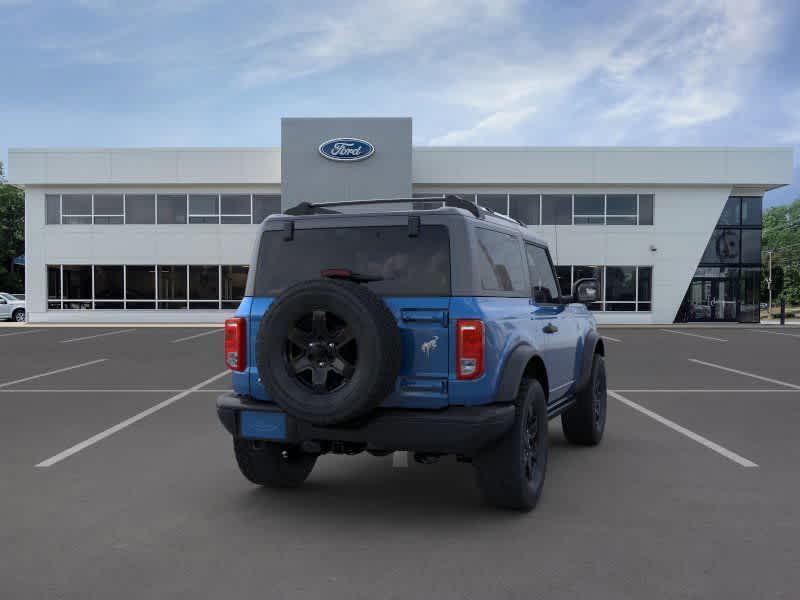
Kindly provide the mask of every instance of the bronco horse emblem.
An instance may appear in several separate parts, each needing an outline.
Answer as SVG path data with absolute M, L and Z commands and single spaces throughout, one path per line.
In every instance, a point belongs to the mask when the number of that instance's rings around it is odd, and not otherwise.
M 427 359 L 429 356 L 431 351 L 437 349 L 439 336 L 434 336 L 431 340 L 421 343 L 421 349 Z

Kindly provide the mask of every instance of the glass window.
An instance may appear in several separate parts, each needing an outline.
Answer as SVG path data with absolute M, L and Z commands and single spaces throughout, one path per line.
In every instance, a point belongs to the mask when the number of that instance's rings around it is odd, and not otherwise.
M 601 297 L 604 289 L 603 266 L 581 266 L 577 265 L 573 267 L 573 284 L 580 279 L 591 278 L 597 279 L 601 295 Z M 603 307 L 602 296 L 598 301 L 588 305 L 589 309 L 595 311 L 600 311 Z
M 510 211 L 510 216 L 528 225 L 539 225 L 540 219 L 540 196 L 537 194 L 512 194 L 509 199 Z
M 641 194 L 638 196 L 639 200 L 639 225 L 654 225 L 654 194 Z
M 604 217 L 605 197 L 602 195 L 574 195 L 574 224 L 604 224 Z
M 151 194 L 127 194 L 125 198 L 125 220 L 126 224 L 155 224 L 155 195 Z
M 259 252 L 259 268 L 256 272 L 255 291 L 258 296 L 274 296 L 288 286 L 300 281 L 319 278 L 322 270 L 334 268 L 347 269 L 357 273 L 369 275 L 380 279 L 364 284 L 377 295 L 416 296 L 448 296 L 450 292 L 450 254 L 449 235 L 446 227 L 435 225 L 421 225 L 419 237 L 408 237 L 408 226 L 310 229 L 295 229 L 293 240 L 285 241 L 283 231 L 267 231 L 263 234 Z
M 652 267 L 638 267 L 638 299 L 640 303 L 644 301 L 649 303 L 652 298 Z
M 741 209 L 742 225 L 749 226 L 762 226 L 762 197 L 744 197 L 742 200 Z
M 257 194 L 253 196 L 253 223 L 260 224 L 265 219 L 272 214 L 281 214 L 281 196 L 276 194 Z
M 477 194 L 477 203 L 478 205 L 504 215 L 508 214 L 507 194 Z
M 235 266 L 227 265 L 222 267 L 222 309 L 236 309 L 244 295 L 248 272 L 248 266 Z
M 122 300 L 124 296 L 123 287 L 123 266 L 104 266 L 94 265 L 94 299 L 101 299 Z
M 91 194 L 62 194 L 62 222 L 65 224 L 91 224 L 92 220 L 92 199 Z
M 740 225 L 740 197 L 729 197 L 725 205 L 718 221 L 718 225 Z
M 157 200 L 157 216 L 159 224 L 185 224 L 187 221 L 187 198 L 185 194 L 159 194 Z
M 759 322 L 760 318 L 760 267 L 741 268 L 740 285 L 740 299 L 739 316 L 738 320 L 741 322 Z
M 606 266 L 606 292 L 605 299 L 607 303 L 610 301 L 628 301 L 633 302 L 636 298 L 636 278 L 635 267 L 631 266 Z M 630 310 L 635 309 L 632 304 Z M 608 303 L 606 308 L 608 311 Z
M 123 194 L 94 194 L 94 224 L 120 224 L 124 223 Z
M 128 300 L 155 300 L 155 267 L 152 265 L 140 266 L 126 266 L 126 296 Z M 144 308 L 144 305 L 136 305 L 140 308 Z M 154 307 L 148 304 L 147 307 Z M 132 307 L 129 303 L 128 308 Z
M 637 213 L 637 200 L 636 195 L 630 194 L 609 194 L 607 197 L 607 215 L 631 215 L 635 216 Z
M 568 265 L 566 266 L 556 266 L 555 269 L 562 296 L 569 296 L 572 294 L 571 277 L 572 267 Z
M 210 300 L 217 301 L 219 298 L 219 267 L 215 265 L 189 265 L 189 294 L 190 300 Z
M 46 224 L 60 224 L 61 222 L 60 195 L 56 194 L 46 194 L 45 198 L 46 204 Z
M 158 295 L 159 299 L 158 306 L 159 309 L 185 309 L 187 306 L 187 265 L 160 265 L 158 268 Z
M 92 296 L 92 268 L 88 265 L 63 265 L 63 290 L 65 299 L 76 300 L 91 300 Z
M 570 225 L 572 222 L 572 199 L 571 195 L 543 195 L 541 200 L 542 204 L 542 225 Z
M 250 194 L 225 194 L 221 196 L 221 223 L 226 224 L 250 224 Z
M 515 291 L 523 293 L 527 296 L 530 293 L 525 290 L 525 276 L 519 242 L 511 235 L 483 228 L 476 228 L 478 248 L 478 268 L 483 290 L 491 291 L 510 292 Z
M 749 230 L 744 228 L 741 232 L 741 263 L 760 263 L 761 257 L 761 229 Z
M 560 302 L 560 290 L 553 274 L 552 264 L 546 250 L 541 247 L 525 243 L 531 286 L 531 295 L 534 301 L 538 304 L 550 304 Z
M 219 223 L 219 197 L 215 194 L 195 194 L 189 196 L 189 223 L 210 224 L 215 224 Z
M 739 263 L 740 235 L 740 230 L 736 229 L 718 229 L 713 232 L 706 249 L 702 257 L 701 262 L 706 263 Z
M 48 265 L 47 270 L 48 292 L 48 299 L 54 299 L 58 300 L 61 299 L 61 273 L 59 265 Z

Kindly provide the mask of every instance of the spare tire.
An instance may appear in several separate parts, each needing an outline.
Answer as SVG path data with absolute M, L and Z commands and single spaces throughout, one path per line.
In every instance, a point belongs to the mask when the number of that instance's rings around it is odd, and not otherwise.
M 272 399 L 291 415 L 317 425 L 330 425 L 354 419 L 371 411 L 393 391 L 402 360 L 401 336 L 394 316 L 382 300 L 363 285 L 344 280 L 322 279 L 301 282 L 289 287 L 276 298 L 262 320 L 256 342 L 256 363 L 260 376 Z

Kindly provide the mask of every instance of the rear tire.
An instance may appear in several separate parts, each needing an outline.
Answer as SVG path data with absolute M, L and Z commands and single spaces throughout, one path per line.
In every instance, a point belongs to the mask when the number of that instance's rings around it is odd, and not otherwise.
M 301 452 L 299 448 L 288 445 L 269 442 L 262 442 L 250 440 L 234 439 L 234 450 L 238 466 L 242 474 L 253 483 L 267 487 L 286 488 L 292 488 L 300 486 L 306 479 L 315 465 L 318 456 Z
M 18 309 L 13 312 L 12 317 L 12 321 L 17 322 L 24 322 L 25 320 L 25 310 L 23 309 Z
M 511 430 L 493 445 L 480 452 L 473 461 L 479 486 L 487 502 L 498 507 L 526 511 L 533 509 L 539 500 L 545 480 L 548 450 L 548 425 L 545 394 L 539 382 L 535 380 L 523 380 L 516 399 L 516 415 Z
M 578 394 L 576 403 L 562 414 L 562 430 L 567 440 L 574 444 L 593 446 L 599 444 L 603 437 L 606 420 L 607 404 L 607 390 L 605 365 L 603 356 L 595 354 L 593 360 L 591 376 L 588 384 Z

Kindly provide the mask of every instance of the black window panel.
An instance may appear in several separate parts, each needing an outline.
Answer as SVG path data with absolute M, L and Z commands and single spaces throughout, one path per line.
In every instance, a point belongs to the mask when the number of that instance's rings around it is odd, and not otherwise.
M 574 195 L 574 215 L 598 215 L 602 217 L 604 210 L 605 200 L 603 195 Z
M 606 293 L 605 298 L 607 302 L 612 301 L 634 301 L 636 292 L 636 274 L 635 267 L 631 266 L 606 266 Z
M 159 194 L 157 200 L 158 224 L 185 224 L 187 221 L 187 197 L 183 194 Z
M 508 211 L 508 203 L 506 194 L 477 194 L 477 203 L 478 205 L 504 215 L 506 215 Z
M 222 301 L 233 300 L 238 301 L 243 298 L 248 274 L 248 266 L 235 266 L 227 265 L 222 267 Z
M 124 307 L 124 303 L 121 301 L 117 302 L 107 301 L 96 301 L 94 304 L 94 308 L 98 310 L 122 310 Z
M 568 296 L 572 294 L 571 285 L 571 266 L 556 266 L 555 269 L 561 293 L 564 296 Z
M 126 295 L 127 299 L 136 300 L 151 300 L 155 299 L 155 266 L 152 265 L 138 266 L 126 266 Z
M 610 215 L 606 217 L 606 224 L 611 225 L 636 225 L 637 221 L 636 216 L 612 216 Z
M 652 297 L 652 267 L 638 267 L 638 301 L 651 301 Z
M 740 295 L 739 316 L 738 320 L 741 322 L 759 322 L 760 318 L 760 267 L 741 268 L 740 281 Z
M 639 225 L 654 225 L 654 194 L 639 194 Z
M 253 196 L 253 218 L 252 223 L 259 224 L 265 219 L 272 214 L 277 214 L 281 213 L 281 196 L 274 194 L 257 194 Z
M 250 194 L 223 194 L 221 197 L 221 213 L 229 215 L 250 215 Z
M 61 281 L 60 266 L 56 265 L 48 265 L 47 270 L 48 292 L 48 299 L 61 299 Z
M 189 304 L 189 310 L 216 310 L 219 306 L 219 302 L 199 301 L 191 301 Z
M 250 224 L 250 215 L 232 216 L 221 216 L 219 221 L 223 224 Z
M 718 221 L 718 225 L 722 226 L 725 225 L 734 226 L 740 224 L 741 213 L 740 209 L 741 201 L 740 197 L 729 197 L 725 205 Z
M 119 265 L 118 266 L 96 265 L 94 268 L 94 273 L 95 299 L 116 299 L 123 300 L 123 266 Z
M 48 302 L 47 307 L 48 310 L 59 310 L 63 307 L 60 301 L 58 302 Z
M 606 211 L 608 215 L 631 215 L 635 216 L 637 213 L 637 199 L 635 194 L 609 194 L 606 199 L 607 205 Z
M 552 264 L 548 255 L 544 248 L 530 244 L 525 244 L 531 287 L 531 296 L 536 303 L 541 304 L 550 304 L 560 302 L 560 289 L 553 274 Z
M 602 266 L 589 266 L 575 265 L 573 268 L 573 283 L 578 281 L 580 279 L 593 278 L 597 280 L 599 284 L 599 290 L 601 294 L 601 298 L 596 302 L 589 304 L 589 309 L 595 311 L 602 310 L 602 295 L 605 289 L 604 285 L 603 270 Z
M 122 215 L 117 216 L 105 215 L 94 215 L 94 224 L 124 224 L 124 219 Z
M 752 230 L 744 228 L 741 232 L 741 263 L 760 263 L 761 257 L 761 229 L 756 229 Z
M 92 268 L 88 265 L 63 265 L 63 290 L 65 299 L 78 300 L 87 300 L 92 298 L 92 287 L 91 283 L 92 273 Z
M 92 307 L 92 301 L 87 301 L 79 302 L 73 301 L 71 302 L 63 302 L 63 308 L 67 310 L 90 310 Z
M 152 301 L 147 302 L 139 301 L 133 302 L 129 301 L 124 304 L 128 310 L 151 310 L 155 309 L 156 303 Z
M 219 197 L 215 194 L 195 194 L 189 196 L 189 211 L 190 215 L 219 215 Z
M 528 225 L 539 225 L 540 217 L 540 196 L 537 194 L 517 194 L 509 196 L 510 216 Z
M 525 275 L 520 248 L 518 240 L 511 235 L 483 228 L 476 229 L 478 248 L 478 267 L 483 291 L 518 292 L 527 296 L 528 292 L 525 288 Z
M 742 226 L 762 226 L 762 197 L 742 197 L 741 212 Z
M 91 194 L 62 194 L 62 207 L 63 215 L 92 215 L 92 199 Z
M 569 195 L 542 195 L 542 225 L 568 225 L 572 223 L 572 197 Z
M 158 269 L 158 295 L 160 300 L 187 300 L 187 266 L 183 265 L 178 265 L 174 266 L 168 265 L 160 265 Z
M 219 224 L 219 216 L 203 216 L 199 217 L 195 216 L 193 217 L 189 217 L 189 224 Z
M 88 216 L 74 216 L 62 215 L 62 224 L 70 224 L 74 225 L 79 224 L 92 224 L 92 217 L 87 215 Z
M 123 208 L 123 194 L 94 194 L 94 215 L 122 215 L 124 211 Z
M 741 231 L 737 229 L 716 229 L 712 234 L 701 260 L 704 263 L 739 263 L 740 237 Z
M 189 268 L 189 296 L 191 300 L 219 300 L 219 275 L 218 266 L 214 265 L 191 265 Z
M 283 231 L 268 231 L 263 234 L 259 252 L 258 266 L 255 283 L 255 294 L 262 296 L 274 296 L 290 285 L 301 281 L 319 278 L 321 270 L 333 268 L 348 269 L 356 273 L 384 278 L 364 284 L 376 294 L 390 296 L 448 296 L 450 292 L 450 254 L 449 235 L 446 227 L 437 225 L 422 225 L 418 237 L 409 237 L 407 226 L 310 229 L 295 229 L 293 240 L 285 241 Z
M 628 303 L 612 302 L 606 302 L 605 307 L 605 311 L 626 312 L 632 312 L 636 310 L 636 303 L 632 302 Z
M 57 194 L 48 194 L 45 196 L 46 206 L 46 224 L 60 224 L 60 196 Z
M 639 302 L 637 305 L 637 310 L 640 312 L 650 312 L 651 310 L 651 303 L 649 302 Z
M 158 309 L 179 310 L 183 310 L 187 308 L 187 304 L 186 299 L 182 301 L 158 301 Z
M 155 224 L 155 195 L 151 194 L 127 194 L 125 198 L 125 222 L 128 224 Z

